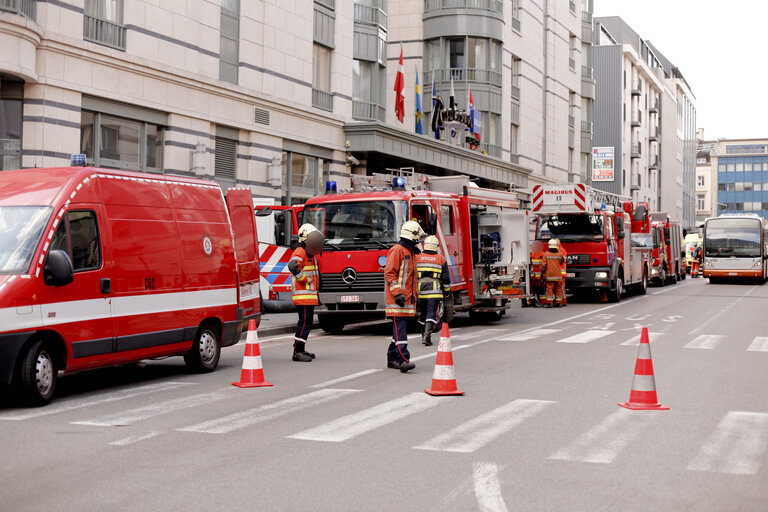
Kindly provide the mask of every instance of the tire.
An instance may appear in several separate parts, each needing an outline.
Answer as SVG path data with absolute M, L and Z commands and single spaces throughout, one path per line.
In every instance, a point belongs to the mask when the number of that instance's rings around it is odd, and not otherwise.
M 668 277 L 668 281 L 670 285 L 673 285 L 677 283 L 677 278 L 678 280 L 677 273 L 670 273 Z
M 36 340 L 22 356 L 19 369 L 19 385 L 24 403 L 30 406 L 43 406 L 50 402 L 54 394 L 59 366 L 49 343 L 42 340 Z
M 636 285 L 636 293 L 639 295 L 646 295 L 648 287 L 648 276 L 647 271 L 644 270 L 642 279 L 640 283 Z
M 221 353 L 220 333 L 216 327 L 210 324 L 203 324 L 199 329 L 192 347 L 188 353 L 184 355 L 184 360 L 188 369 L 196 373 L 208 373 L 214 371 L 218 364 Z
M 614 282 L 614 290 L 608 292 L 608 297 L 610 302 L 619 302 L 623 291 L 623 281 L 618 274 Z
M 344 317 L 337 315 L 318 315 L 318 321 L 320 326 L 323 331 L 329 334 L 338 334 L 342 333 L 346 323 Z

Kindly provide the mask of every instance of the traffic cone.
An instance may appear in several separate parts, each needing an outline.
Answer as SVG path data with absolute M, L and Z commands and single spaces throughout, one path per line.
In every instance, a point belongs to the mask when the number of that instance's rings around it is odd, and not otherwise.
M 433 396 L 450 395 L 463 395 L 464 391 L 458 390 L 455 377 L 448 324 L 444 322 L 441 331 L 431 387 L 430 389 L 425 389 L 426 393 Z
M 249 322 L 241 374 L 239 382 L 232 382 L 232 385 L 242 388 L 257 387 L 264 387 L 273 386 L 273 384 L 265 381 L 256 327 L 255 320 L 250 320 Z
M 638 353 L 629 401 L 617 405 L 634 410 L 668 410 L 669 408 L 659 403 L 657 397 L 650 345 L 649 342 L 648 330 L 645 326 L 642 331 L 638 349 Z

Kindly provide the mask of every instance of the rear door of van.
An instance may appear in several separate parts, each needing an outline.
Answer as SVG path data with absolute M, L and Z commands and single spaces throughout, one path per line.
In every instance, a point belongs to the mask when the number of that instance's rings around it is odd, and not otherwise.
M 258 245 L 254 214 L 253 202 L 250 190 L 238 188 L 228 190 L 226 197 L 227 205 L 233 232 L 235 256 L 237 261 L 239 284 L 239 302 L 243 312 L 243 321 L 254 319 L 259 323 L 261 311 L 261 302 L 259 290 L 259 281 L 260 277 Z

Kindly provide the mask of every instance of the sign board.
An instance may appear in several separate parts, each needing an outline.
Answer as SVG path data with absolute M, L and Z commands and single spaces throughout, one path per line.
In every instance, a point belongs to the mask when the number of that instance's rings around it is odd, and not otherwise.
M 610 182 L 614 181 L 614 147 L 594 147 L 592 151 L 592 182 Z

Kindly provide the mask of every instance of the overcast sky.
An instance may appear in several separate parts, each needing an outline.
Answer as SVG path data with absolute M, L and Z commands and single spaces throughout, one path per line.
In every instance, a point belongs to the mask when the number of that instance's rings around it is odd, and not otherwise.
M 620 16 L 645 40 L 650 40 L 682 73 L 696 97 L 697 127 L 704 128 L 705 139 L 726 138 L 768 138 L 768 51 L 768 0 L 734 0 L 729 2 L 720 0 L 595 0 L 595 16 Z

